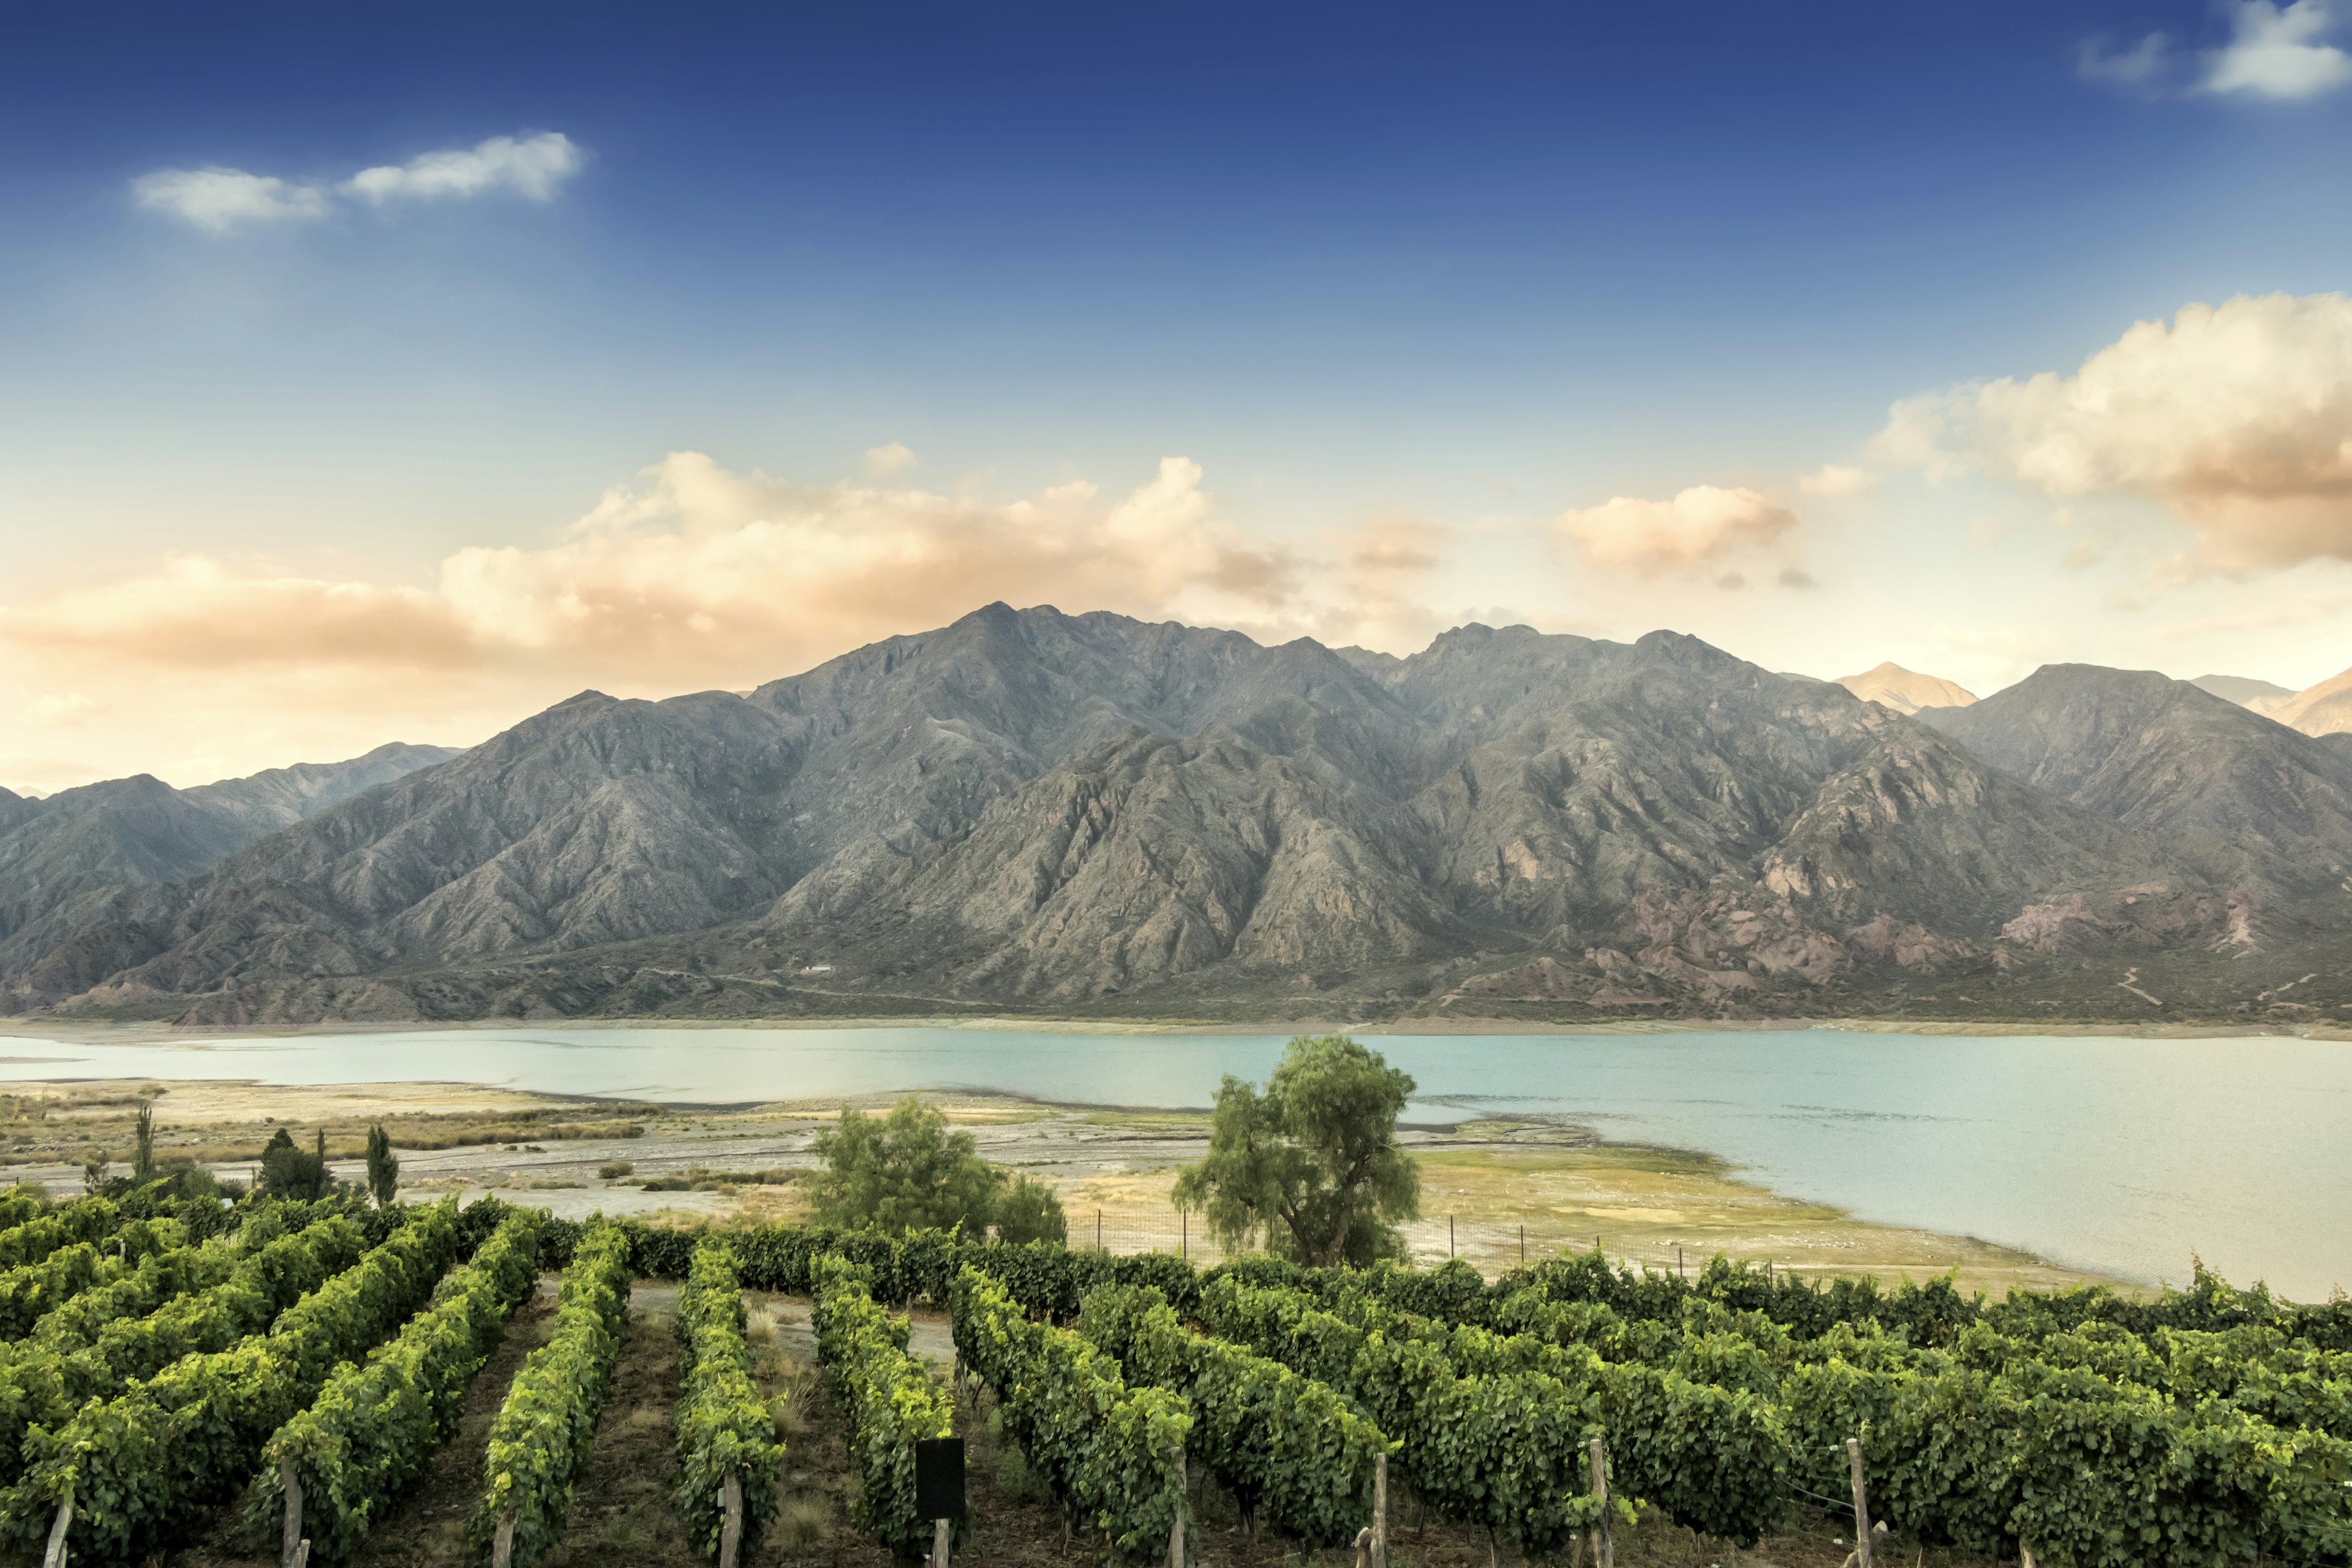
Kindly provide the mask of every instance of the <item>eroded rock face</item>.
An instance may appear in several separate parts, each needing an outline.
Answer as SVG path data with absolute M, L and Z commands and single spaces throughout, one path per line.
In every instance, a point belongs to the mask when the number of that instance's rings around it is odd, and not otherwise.
M 0 994 L 15 1007 L 65 1004 L 225 1021 L 768 1011 L 876 997 L 1086 1005 L 1175 996 L 1213 1010 L 1339 992 L 1589 1007 L 1764 1008 L 1979 964 L 2028 966 L 2075 951 L 2253 951 L 2306 912 L 2284 883 L 2216 879 L 2217 773 L 2125 765 L 2131 727 L 2100 721 L 2104 762 L 2063 761 L 2056 721 L 2004 741 L 2006 692 L 1979 704 L 1986 754 L 1832 685 L 1775 676 L 1691 638 L 1661 632 L 1627 645 L 1467 626 L 1404 660 L 1300 641 L 1269 649 L 1231 632 L 992 605 L 937 632 L 888 640 L 756 691 L 638 703 L 583 692 L 465 754 L 329 802 L 338 784 L 289 774 L 206 804 L 157 796 L 137 809 L 292 821 L 256 841 L 229 833 L 183 858 L 62 883 L 9 849 L 52 803 L 0 800 Z M 2326 804 L 2331 775 L 2315 764 L 2249 797 Z M 2312 849 L 2332 831 L 2323 812 L 2303 838 L 2261 826 L 2246 854 Z

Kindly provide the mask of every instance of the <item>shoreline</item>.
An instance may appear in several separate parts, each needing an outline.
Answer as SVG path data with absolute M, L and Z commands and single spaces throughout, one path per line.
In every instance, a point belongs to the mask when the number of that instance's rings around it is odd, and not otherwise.
M 765 1030 L 778 1032 L 932 1029 L 978 1033 L 1031 1033 L 1128 1037 L 1275 1037 L 1307 1034 L 1340 1034 L 1365 1037 L 1620 1037 L 1822 1032 L 1940 1037 L 2105 1037 L 2166 1039 L 2286 1038 L 2352 1042 L 2352 1026 L 2316 1022 L 2307 1025 L 2020 1021 L 1932 1021 L 1871 1017 L 1694 1020 L 1644 1019 L 1584 1024 L 1448 1016 L 1413 1016 L 1368 1024 L 1328 1019 L 1252 1022 L 948 1015 L 803 1018 L 567 1018 L 323 1022 L 305 1025 L 181 1025 L 164 1022 L 0 1017 L 0 1042 L 92 1039 L 148 1043 L 555 1029 L 590 1031 Z
M 843 1106 L 885 1110 L 894 1094 L 829 1096 L 717 1106 L 416 1082 L 297 1086 L 146 1079 L 24 1081 L 9 1102 L 14 1146 L 0 1180 L 31 1180 L 63 1194 L 79 1189 L 82 1159 L 122 1154 L 133 1103 L 150 1098 L 158 1110 L 158 1154 L 193 1158 L 222 1175 L 246 1180 L 260 1146 L 278 1127 L 325 1132 L 335 1175 L 355 1180 L 363 1128 L 379 1120 L 391 1131 L 408 1193 L 499 1196 L 577 1219 L 594 1210 L 666 1223 L 800 1218 L 805 1208 L 797 1183 L 815 1168 L 814 1134 Z M 1429 1267 L 1458 1255 L 1490 1277 L 1525 1258 L 1599 1246 L 1615 1263 L 1667 1271 L 1699 1268 L 1717 1253 L 1804 1276 L 1922 1280 L 1952 1270 L 1969 1290 L 2103 1285 L 2137 1296 L 2152 1283 L 1967 1236 L 1858 1217 L 1853 1210 L 1782 1193 L 1712 1152 L 1606 1138 L 1589 1125 L 1549 1117 L 1496 1116 L 1445 1126 L 1400 1125 L 1400 1141 L 1422 1169 L 1422 1218 L 1402 1227 L 1415 1262 Z M 965 1090 L 928 1094 L 993 1163 L 1049 1181 L 1066 1203 L 1074 1246 L 1101 1237 L 1113 1251 L 1183 1250 L 1212 1262 L 1220 1252 L 1171 1202 L 1176 1173 L 1206 1152 L 1209 1110 L 1057 1104 L 1024 1095 Z

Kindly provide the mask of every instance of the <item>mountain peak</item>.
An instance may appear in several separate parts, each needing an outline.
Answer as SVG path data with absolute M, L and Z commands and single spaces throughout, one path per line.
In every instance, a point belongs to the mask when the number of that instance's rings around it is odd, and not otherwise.
M 1867 671 L 1837 678 L 1832 681 L 1864 700 L 1874 701 L 1900 713 L 1912 714 L 1928 708 L 1954 708 L 1969 706 L 1979 700 L 1973 693 L 1945 679 L 1913 671 L 1888 660 Z

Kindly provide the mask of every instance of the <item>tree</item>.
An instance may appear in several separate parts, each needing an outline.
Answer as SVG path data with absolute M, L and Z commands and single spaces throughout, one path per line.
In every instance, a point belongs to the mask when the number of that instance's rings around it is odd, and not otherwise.
M 318 1153 L 306 1152 L 297 1146 L 288 1130 L 281 1125 L 266 1146 L 262 1155 L 259 1182 L 263 1190 L 274 1196 L 284 1198 L 315 1199 L 324 1196 L 329 1187 L 324 1158 L 323 1131 L 320 1134 Z
M 153 1179 L 156 1175 L 153 1151 L 153 1107 L 152 1101 L 142 1101 L 136 1113 L 134 1123 L 134 1144 L 132 1179 L 134 1185 L 142 1185 Z
M 1067 1241 L 1067 1222 L 1063 1205 L 1052 1185 L 1024 1174 L 1016 1177 L 996 1203 L 994 1224 L 997 1239 L 1018 1243 L 1038 1240 L 1064 1243 Z
M 989 1223 L 1003 1175 L 979 1157 L 973 1138 L 967 1132 L 950 1132 L 946 1115 L 909 1094 L 883 1119 L 872 1119 L 851 1108 L 844 1108 L 835 1125 L 819 1133 L 813 1150 L 827 1165 L 813 1184 L 815 1211 L 821 1224 L 868 1226 L 889 1231 L 925 1227 L 978 1229 Z
M 1412 1078 L 1349 1037 L 1294 1037 L 1264 1090 L 1228 1074 L 1216 1097 L 1208 1156 L 1181 1174 L 1174 1191 L 1178 1204 L 1202 1212 L 1223 1246 L 1238 1250 L 1263 1230 L 1272 1250 L 1310 1265 L 1368 1264 L 1379 1258 L 1402 1256 L 1402 1240 L 1390 1223 L 1419 1216 L 1418 1166 L 1395 1143 L 1395 1121 L 1416 1086 Z
M 372 1124 L 368 1133 L 366 1150 L 366 1179 L 368 1187 L 380 1208 L 388 1208 L 395 1201 L 399 1174 L 400 1163 L 393 1150 L 388 1135 L 381 1124 Z

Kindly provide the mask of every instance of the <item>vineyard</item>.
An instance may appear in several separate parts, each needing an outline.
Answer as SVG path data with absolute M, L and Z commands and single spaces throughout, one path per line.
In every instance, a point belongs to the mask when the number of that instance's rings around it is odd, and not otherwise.
M 2090 1289 L 1972 1300 L 1942 1282 L 1884 1290 L 1865 1281 L 1801 1282 L 1717 1261 L 1689 1280 L 1565 1256 L 1486 1280 L 1469 1268 L 1310 1269 L 1260 1257 L 1197 1270 L 1176 1258 L 770 1225 L 704 1232 L 599 1220 L 579 1225 L 497 1203 L 377 1207 L 360 1200 L 179 1204 L 131 1195 L 55 1205 L 21 1188 L 0 1197 L 0 1534 L 16 1561 L 84 1566 L 162 1562 L 203 1532 L 286 1565 L 360 1561 L 451 1439 L 474 1382 L 548 1270 L 562 1274 L 545 1339 L 516 1365 L 466 1472 L 470 1560 L 517 1568 L 563 1556 L 626 1336 L 634 1282 L 678 1280 L 667 1381 L 678 1549 L 727 1568 L 780 1560 L 788 1421 L 756 1378 L 744 1292 L 806 1299 L 854 1529 L 900 1562 L 929 1552 L 935 1525 L 918 1504 L 917 1445 L 967 1431 L 1007 1450 L 1088 1554 L 1139 1564 L 1203 1561 L 1205 1507 L 1231 1508 L 1247 1538 L 1346 1557 L 1407 1515 L 1527 1562 L 1565 1562 L 1659 1526 L 1728 1549 L 1757 1543 L 1797 1512 L 1853 1518 L 1854 1479 L 1904 1546 L 2075 1568 L 2267 1561 L 2333 1568 L 2352 1563 L 2352 1304 L 2293 1305 L 2209 1278 L 2147 1301 Z M 909 1351 L 910 1308 L 950 1313 L 957 1378 Z M 982 1522 L 968 1513 L 949 1521 L 959 1551 Z

